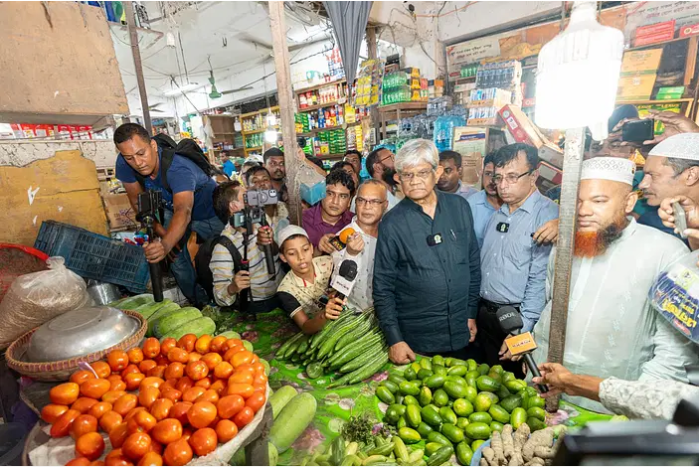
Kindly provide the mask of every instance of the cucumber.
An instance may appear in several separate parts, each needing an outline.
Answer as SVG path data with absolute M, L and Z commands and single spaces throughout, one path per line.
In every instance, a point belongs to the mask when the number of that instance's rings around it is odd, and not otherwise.
M 332 452 L 331 456 L 330 461 L 332 465 L 339 465 L 342 461 L 345 456 L 345 441 L 341 435 L 336 437 L 333 441 L 331 446 L 332 448 Z
M 286 350 L 283 356 L 284 359 L 289 359 L 297 354 L 297 350 L 302 343 L 303 342 L 308 340 L 310 336 L 303 334 L 299 339 L 294 341 Z
M 527 414 L 526 410 L 520 407 L 516 407 L 512 412 L 510 418 L 510 422 L 514 430 L 518 429 L 523 423 L 526 423 L 527 418 Z
M 312 421 L 315 415 L 317 407 L 316 399 L 311 394 L 306 392 L 296 396 L 284 407 L 272 426 L 269 433 L 269 441 L 273 443 L 280 454 L 285 452 L 303 432 Z
M 363 321 L 355 328 L 346 333 L 338 339 L 335 345 L 335 352 L 343 348 L 347 345 L 356 341 L 360 337 L 367 333 L 371 329 L 373 324 L 370 317 L 365 317 Z
M 278 348 L 275 355 L 278 358 L 283 358 L 284 355 L 290 346 L 292 344 L 303 336 L 304 334 L 303 332 L 299 332 L 284 342 L 281 347 Z
M 205 334 L 212 335 L 216 329 L 216 324 L 210 317 L 201 317 L 190 321 L 182 325 L 167 333 L 164 337 L 171 337 L 177 340 L 187 334 L 195 334 L 198 338 Z
M 395 437 L 391 439 L 393 439 L 394 447 L 394 453 L 397 459 L 403 462 L 410 462 L 410 455 L 406 446 L 403 440 L 399 437 Z
M 392 392 L 385 386 L 378 386 L 375 392 L 377 397 L 383 402 L 389 405 L 395 403 L 395 398 Z
M 380 370 L 388 361 L 388 351 L 384 348 L 378 355 L 372 356 L 374 359 L 369 361 L 366 365 L 357 369 L 352 372 L 345 375 L 328 386 L 330 388 L 346 384 L 352 384 L 363 380 L 371 376 Z
M 391 393 L 395 394 L 399 390 L 399 386 L 395 383 L 389 380 L 385 380 L 379 385 L 388 388 Z
M 286 385 L 277 390 L 269 399 L 269 402 L 271 406 L 273 415 L 273 420 L 277 418 L 281 411 L 298 393 L 296 389 L 292 386 Z
M 409 427 L 403 427 L 398 430 L 398 434 L 401 439 L 407 444 L 414 444 L 420 442 L 421 438 L 420 434 L 414 429 Z
M 381 352 L 382 344 L 376 343 L 371 346 L 361 355 L 351 360 L 343 365 L 338 371 L 341 373 L 348 373 L 358 369 L 367 364 L 371 361 Z
M 442 434 L 448 438 L 448 439 L 454 443 L 459 443 L 465 439 L 464 433 L 460 428 L 453 424 L 449 423 L 445 423 L 442 427 Z
M 169 314 L 157 320 L 154 326 L 153 331 L 154 335 L 159 339 L 168 335 L 172 331 L 184 324 L 195 319 L 203 317 L 202 316 L 201 312 L 197 309 L 193 307 L 187 307 Z
M 466 426 L 465 431 L 465 435 L 469 438 L 475 440 L 485 440 L 489 439 L 491 434 L 491 430 L 489 424 L 484 423 L 480 422 L 472 422 Z
M 446 462 L 450 459 L 454 452 L 453 447 L 449 446 L 444 446 L 436 452 L 430 456 L 427 462 L 427 466 L 437 466 L 441 465 Z
M 496 405 L 492 405 L 488 413 L 492 416 L 493 420 L 502 423 L 502 424 L 509 423 L 510 415 L 504 408 L 499 405 L 495 404 Z
M 381 342 L 382 339 L 380 335 L 376 334 L 368 334 L 356 342 L 356 344 L 342 349 L 330 358 L 331 368 L 339 368 L 348 362 L 359 356 L 364 354 L 366 350 Z
M 311 363 L 307 366 L 306 371 L 306 373 L 309 378 L 314 379 L 321 377 L 324 373 L 322 366 L 318 363 Z
M 459 443 L 456 447 L 456 453 L 457 459 L 460 464 L 466 466 L 470 466 L 473 455 L 473 452 L 470 447 L 467 441 Z

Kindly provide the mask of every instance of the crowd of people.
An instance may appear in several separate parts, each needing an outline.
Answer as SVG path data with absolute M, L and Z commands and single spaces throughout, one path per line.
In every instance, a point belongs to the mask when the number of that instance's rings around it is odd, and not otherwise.
M 583 163 L 578 203 L 564 364 L 547 364 L 559 205 L 537 189 L 539 159 L 536 148 L 520 143 L 506 145 L 485 156 L 479 188 L 463 184 L 461 154 L 453 151 L 439 152 L 431 140 L 408 140 L 397 153 L 380 146 L 363 159 L 368 178 L 362 179 L 362 154 L 352 150 L 325 175 L 325 197 L 314 206 L 304 206 L 300 227 L 289 222 L 290 193 L 285 184 L 284 152 L 277 148 L 266 150 L 261 163 L 248 161 L 240 169 L 241 181 L 213 182 L 189 156 L 177 154 L 166 162 L 163 151 L 141 126 L 126 123 L 116 130 L 114 140 L 120 153 L 115 170 L 135 208 L 140 191 L 162 190 L 166 213 L 144 250 L 149 263 L 167 260 L 181 290 L 193 304 L 209 301 L 238 310 L 245 295 L 245 311 L 254 315 L 280 308 L 307 334 L 316 333 L 346 310 L 359 311 L 374 308 L 389 348 L 390 360 L 399 365 L 415 360 L 417 354 L 450 356 L 502 365 L 520 377 L 526 376 L 521 360 L 509 353 L 496 313 L 504 306 L 512 306 L 522 316 L 523 332 L 532 331 L 538 345 L 533 358 L 542 364 L 542 377 L 534 382 L 547 383 L 553 392 L 567 392 L 577 404 L 598 411 L 619 411 L 642 417 L 658 416 L 658 408 L 647 413 L 629 406 L 631 381 L 645 387 L 661 380 L 682 386 L 675 396 L 686 390 L 687 366 L 699 364 L 699 350 L 651 308 L 648 293 L 659 273 L 699 244 L 699 126 L 678 114 L 658 113 L 653 116 L 665 124 L 664 135 L 635 146 L 620 139 L 621 120 L 605 142 L 590 144 Z M 187 243 L 191 231 L 211 246 L 210 269 L 212 285 L 199 284 Z M 330 284 L 344 260 L 354 260 L 359 271 L 352 291 L 345 298 L 333 295 Z M 276 202 L 264 205 L 260 219 L 244 222 L 250 191 L 276 194 Z M 685 208 L 688 231 L 675 233 L 673 204 L 677 200 Z M 643 177 L 637 177 L 635 164 L 628 155 L 637 150 L 647 156 Z M 639 198 L 635 180 L 651 209 L 636 221 Z M 307 158 L 303 159 L 320 173 L 326 173 Z

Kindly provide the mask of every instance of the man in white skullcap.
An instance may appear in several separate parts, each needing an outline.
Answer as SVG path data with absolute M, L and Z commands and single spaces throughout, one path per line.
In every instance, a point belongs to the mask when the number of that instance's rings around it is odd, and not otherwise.
M 687 247 L 679 240 L 650 227 L 640 225 L 630 216 L 638 196 L 631 190 L 636 165 L 626 158 L 598 157 L 584 161 L 579 192 L 578 213 L 567 324 L 566 345 L 563 365 L 574 373 L 631 380 L 656 379 L 687 381 L 685 366 L 699 361 L 691 343 L 676 332 L 651 309 L 647 294 L 657 275 L 671 263 L 688 252 Z M 549 259 L 546 285 L 547 303 L 533 332 L 538 346 L 534 353 L 535 362 L 547 362 L 555 254 L 555 249 Z M 587 398 L 563 397 L 590 410 L 607 412 L 602 405 Z

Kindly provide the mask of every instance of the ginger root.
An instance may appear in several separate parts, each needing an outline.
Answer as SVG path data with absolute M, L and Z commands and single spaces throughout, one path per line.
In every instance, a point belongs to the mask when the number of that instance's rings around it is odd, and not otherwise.
M 530 461 L 523 465 L 528 466 L 536 466 L 543 467 L 545 464 L 544 460 L 538 457 L 533 457 Z
M 495 459 L 495 454 L 494 450 L 490 447 L 484 447 L 482 450 L 482 458 L 486 460 L 490 466 L 497 466 L 499 465 L 496 458 Z
M 522 423 L 513 436 L 513 442 L 514 452 L 517 453 L 522 454 L 523 447 L 527 442 L 531 433 L 530 428 L 526 423 Z
M 515 452 L 509 461 L 508 466 L 514 466 L 516 467 L 524 465 L 524 461 L 520 452 L 521 451 L 515 451 Z
M 489 465 L 487 461 L 483 458 L 481 458 L 479 464 L 481 466 L 487 466 Z
M 501 434 L 501 438 L 503 446 L 503 452 L 505 461 L 509 461 L 514 453 L 513 428 L 511 424 L 506 424 L 503 429 Z M 504 466 L 504 460 L 503 463 Z
M 505 462 L 505 458 L 503 448 L 503 443 L 501 433 L 497 431 L 493 431 L 491 439 L 491 447 L 494 452 L 494 456 L 496 464 L 494 465 L 503 465 Z
M 552 428 L 547 428 L 536 432 L 531 435 L 522 448 L 522 456 L 524 460 L 528 462 L 531 461 L 534 456 L 535 447 L 543 447 L 547 448 L 552 445 L 554 433 Z

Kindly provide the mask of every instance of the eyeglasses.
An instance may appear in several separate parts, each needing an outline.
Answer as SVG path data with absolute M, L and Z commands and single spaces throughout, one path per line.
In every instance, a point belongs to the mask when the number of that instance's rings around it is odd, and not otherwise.
M 425 180 L 435 171 L 431 170 L 423 170 L 416 173 L 412 173 L 408 172 L 399 174 L 401 181 L 406 182 L 410 182 L 416 177 L 422 180 Z
M 504 177 L 501 175 L 495 175 L 492 177 L 492 181 L 497 184 L 499 184 L 505 181 L 509 184 L 514 184 L 518 182 L 523 176 L 529 175 L 534 171 L 532 170 L 528 171 L 519 175 L 510 174 Z
M 381 164 L 384 160 L 391 159 L 395 160 L 395 155 L 392 153 L 389 154 L 389 155 L 379 160 L 379 161 Z
M 377 207 L 381 205 L 386 202 L 386 200 L 372 199 L 366 199 L 361 197 L 357 197 L 356 200 L 356 205 L 359 206 L 363 206 L 365 205 L 373 207 Z

